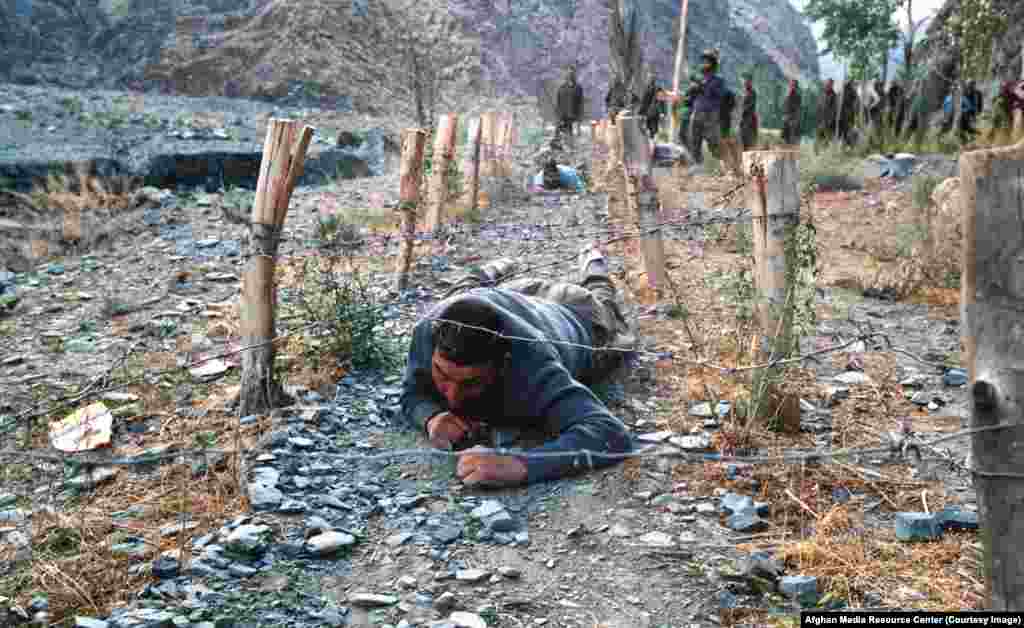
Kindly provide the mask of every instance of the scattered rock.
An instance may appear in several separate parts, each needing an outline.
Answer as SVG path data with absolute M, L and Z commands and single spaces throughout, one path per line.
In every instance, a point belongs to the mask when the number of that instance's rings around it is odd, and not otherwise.
M 796 575 L 798 576 L 784 576 L 779 581 L 779 590 L 782 594 L 795 600 L 803 606 L 812 606 L 816 604 L 818 600 L 817 583 L 816 577 L 810 576 Z
M 367 608 L 374 608 L 394 605 L 398 603 L 399 598 L 395 596 L 377 594 L 362 592 L 358 592 L 350 595 L 348 599 L 349 603 L 355 606 Z
M 480 616 L 473 613 L 461 611 L 456 611 L 451 614 L 449 621 L 459 628 L 487 628 L 487 624 Z
M 344 548 L 349 547 L 355 544 L 356 540 L 352 535 L 343 532 L 333 531 L 329 531 L 317 535 L 309 539 L 306 543 L 306 549 L 312 554 L 316 556 L 329 556 L 339 551 Z

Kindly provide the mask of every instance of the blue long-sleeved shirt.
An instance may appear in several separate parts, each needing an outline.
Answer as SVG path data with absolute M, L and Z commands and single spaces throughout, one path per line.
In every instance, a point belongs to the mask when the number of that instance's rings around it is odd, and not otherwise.
M 705 75 L 702 85 L 702 89 L 695 100 L 694 109 L 695 112 L 719 112 L 725 89 L 723 80 L 716 74 Z
M 547 342 L 528 342 L 512 340 L 508 342 L 508 357 L 505 374 L 487 394 L 493 413 L 480 419 L 497 427 L 547 428 L 559 434 L 557 438 L 537 448 L 514 452 L 526 458 L 529 483 L 559 478 L 578 470 L 607 466 L 621 459 L 600 454 L 632 452 L 634 444 L 626 428 L 589 389 L 578 381 L 594 366 L 590 349 Z M 589 327 L 568 307 L 499 288 L 480 288 L 442 301 L 414 328 L 403 385 L 402 410 L 408 422 L 423 430 L 429 418 L 448 409 L 446 401 L 434 385 L 431 373 L 433 349 L 431 318 L 443 318 L 447 307 L 458 300 L 474 299 L 491 308 L 498 314 L 503 335 L 538 340 L 549 339 L 591 347 L 593 341 Z

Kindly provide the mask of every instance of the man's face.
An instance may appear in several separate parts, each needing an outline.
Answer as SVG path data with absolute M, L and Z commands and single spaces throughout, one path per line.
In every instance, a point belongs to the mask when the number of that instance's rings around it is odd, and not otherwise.
M 746 79 L 744 83 L 746 90 L 751 91 L 753 86 L 752 81 L 751 79 Z
M 497 378 L 497 370 L 492 366 L 460 366 L 443 357 L 440 352 L 434 351 L 432 359 L 432 378 L 436 388 L 445 398 L 451 411 L 457 412 L 483 396 L 490 386 L 494 384 Z
M 710 73 L 713 71 L 714 65 L 712 61 L 708 59 L 704 59 L 702 67 L 702 71 L 705 73 Z

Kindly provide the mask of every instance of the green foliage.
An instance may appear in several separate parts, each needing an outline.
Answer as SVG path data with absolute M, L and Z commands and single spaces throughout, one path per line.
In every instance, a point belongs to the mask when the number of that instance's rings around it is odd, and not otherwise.
M 942 180 L 938 177 L 929 175 L 923 176 L 919 176 L 914 177 L 912 185 L 912 195 L 914 207 L 921 210 L 928 208 L 931 203 L 931 199 L 934 189 Z
M 900 257 L 910 257 L 913 251 L 914 245 L 927 239 L 928 235 L 928 229 L 926 225 L 917 223 L 898 225 L 896 230 L 897 244 L 897 255 Z
M 982 78 L 988 76 L 991 65 L 991 57 L 994 50 L 991 42 L 1000 40 L 1007 30 L 1008 20 L 1006 9 L 993 7 L 993 0 L 959 0 L 959 10 L 954 10 L 945 24 L 944 33 L 950 45 L 956 46 L 960 53 L 960 75 L 964 78 Z
M 812 20 L 820 21 L 825 25 L 821 37 L 835 57 L 850 62 L 850 79 L 859 80 L 871 77 L 881 60 L 880 51 L 886 51 L 899 41 L 900 32 L 892 17 L 895 10 L 903 5 L 904 0 L 858 0 L 854 2 L 847 0 L 808 0 L 802 13 Z
M 722 302 L 735 310 L 737 321 L 746 322 L 752 319 L 758 299 L 754 284 L 752 271 L 747 268 L 733 271 L 714 271 L 705 276 L 705 285 L 717 291 Z
M 58 100 L 58 104 L 62 106 L 69 114 L 76 115 L 80 114 L 83 110 L 83 106 L 81 100 L 77 97 L 63 97 Z
M 388 368 L 398 364 L 402 349 L 391 334 L 383 333 L 381 325 L 387 320 L 383 307 L 378 302 L 367 281 L 357 269 L 347 273 L 337 272 L 329 260 L 316 256 L 304 258 L 302 270 L 302 289 L 296 301 L 307 323 L 320 322 L 320 327 L 314 338 L 305 345 L 306 359 L 317 366 L 324 356 L 330 355 L 357 368 Z
M 786 284 L 791 287 L 792 321 L 792 329 L 796 338 L 815 335 L 817 326 L 816 313 L 817 248 L 816 230 L 813 224 L 805 222 L 789 229 L 785 243 L 787 265 Z M 793 345 L 794 350 L 799 348 Z

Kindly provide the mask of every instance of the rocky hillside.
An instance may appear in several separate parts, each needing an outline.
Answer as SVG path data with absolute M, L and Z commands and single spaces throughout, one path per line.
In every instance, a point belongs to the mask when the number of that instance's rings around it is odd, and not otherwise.
M 464 0 L 431 0 L 417 3 L 297 0 L 33 0 L 0 2 L 0 44 L 7 53 L 0 62 L 0 80 L 77 88 L 91 87 L 159 89 L 192 95 L 262 96 L 277 98 L 300 95 L 341 108 L 410 114 L 409 91 L 395 88 L 404 70 L 392 43 L 415 23 L 409 11 L 434 12 L 443 18 L 430 26 L 466 44 L 470 52 L 452 68 L 455 90 L 471 100 L 492 89 L 491 96 L 536 96 L 545 80 L 557 79 L 567 64 L 577 62 L 593 115 L 603 115 L 603 97 L 608 85 L 607 0 L 530 0 L 525 2 Z M 817 78 L 816 46 L 810 30 L 787 0 L 719 0 L 691 4 L 686 53 L 692 64 L 703 48 L 714 46 L 722 50 L 724 74 L 732 80 L 745 68 L 764 67 L 778 77 Z M 661 78 L 671 80 L 679 9 L 678 0 L 656 0 L 641 7 L 646 59 Z

